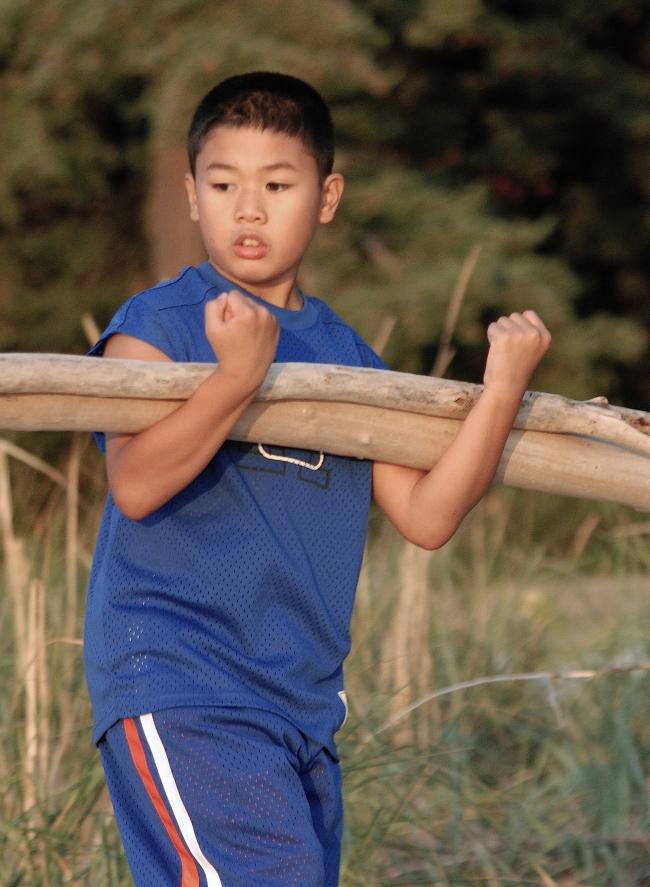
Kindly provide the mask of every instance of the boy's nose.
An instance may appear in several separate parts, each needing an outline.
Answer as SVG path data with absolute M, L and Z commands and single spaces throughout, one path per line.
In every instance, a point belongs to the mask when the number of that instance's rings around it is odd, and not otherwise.
M 251 190 L 247 190 L 242 192 L 239 200 L 235 208 L 235 217 L 237 221 L 246 222 L 260 222 L 266 220 L 266 215 L 262 200 L 259 195 Z

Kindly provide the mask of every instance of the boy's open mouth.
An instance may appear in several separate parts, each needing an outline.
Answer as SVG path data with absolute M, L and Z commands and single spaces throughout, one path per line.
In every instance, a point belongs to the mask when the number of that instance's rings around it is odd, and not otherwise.
M 241 258 L 252 259 L 258 259 L 264 257 L 267 253 L 269 248 L 265 241 L 257 235 L 253 233 L 243 233 L 234 240 L 233 247 L 236 255 Z

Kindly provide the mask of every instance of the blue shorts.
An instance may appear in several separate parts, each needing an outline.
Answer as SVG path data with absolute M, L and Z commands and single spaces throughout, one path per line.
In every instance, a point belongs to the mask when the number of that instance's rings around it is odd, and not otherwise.
M 340 766 L 325 748 L 315 745 L 285 719 L 263 710 L 187 706 L 120 720 L 100 740 L 99 747 L 117 822 L 136 887 L 291 887 L 335 887 L 338 883 L 342 813 Z

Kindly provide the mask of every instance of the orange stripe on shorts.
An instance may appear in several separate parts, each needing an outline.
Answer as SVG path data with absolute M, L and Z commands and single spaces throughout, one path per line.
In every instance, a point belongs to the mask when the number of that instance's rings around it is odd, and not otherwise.
M 132 718 L 124 718 L 123 722 L 126 739 L 134 764 L 152 804 L 158 815 L 180 859 L 181 865 L 181 887 L 199 887 L 199 876 L 196 864 L 184 843 L 165 805 L 149 768 L 144 749 L 135 723 Z

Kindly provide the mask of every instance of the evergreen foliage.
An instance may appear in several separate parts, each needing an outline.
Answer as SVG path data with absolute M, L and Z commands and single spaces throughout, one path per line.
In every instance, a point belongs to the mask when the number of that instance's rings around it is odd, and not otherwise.
M 427 0 L 275 0 L 245 8 L 229 0 L 208 4 L 192 0 L 164 0 L 134 4 L 121 0 L 4 0 L 0 12 L 0 97 L 5 119 L 0 167 L 0 349 L 84 351 L 79 316 L 88 310 L 103 324 L 126 295 L 152 280 L 145 209 L 155 144 L 181 144 L 189 114 L 203 92 L 221 78 L 242 69 L 280 69 L 309 79 L 331 100 L 338 129 L 339 165 L 349 181 L 341 215 L 317 240 L 304 267 L 304 286 L 329 300 L 370 339 L 387 313 L 399 319 L 387 356 L 393 368 L 428 372 L 452 287 L 471 247 L 484 246 L 454 333 L 457 355 L 448 375 L 480 380 L 486 321 L 499 313 L 529 306 L 538 309 L 554 332 L 554 351 L 535 381 L 536 386 L 580 398 L 602 393 L 627 404 L 648 409 L 648 231 L 648 8 L 632 0 L 596 0 L 567 4 L 537 0 L 461 0 L 449 5 Z
M 568 340 L 583 353 L 574 355 L 577 362 L 586 361 L 591 383 L 616 398 L 647 407 L 650 354 L 647 335 L 650 318 L 648 245 L 650 229 L 648 212 L 650 109 L 650 5 L 632 0 L 585 0 L 569 4 L 545 0 L 460 0 L 454 4 L 370 2 L 375 18 L 391 35 L 390 50 L 382 57 L 401 72 L 388 100 L 401 127 L 389 144 L 406 164 L 427 168 L 450 187 L 479 179 L 488 189 L 491 215 L 517 223 L 546 217 L 552 220 L 545 236 L 532 247 L 535 254 L 556 257 L 576 276 L 576 287 L 555 292 L 576 325 Z

